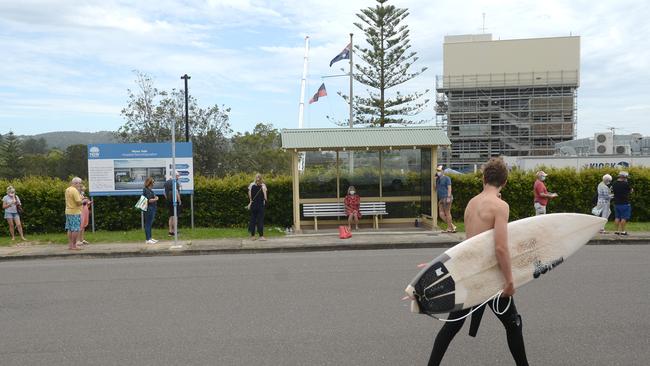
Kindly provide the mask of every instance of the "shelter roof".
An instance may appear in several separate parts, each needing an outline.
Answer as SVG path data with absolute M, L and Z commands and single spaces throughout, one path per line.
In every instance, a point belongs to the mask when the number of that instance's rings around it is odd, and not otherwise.
M 282 148 L 300 150 L 341 150 L 346 149 L 353 150 L 387 148 L 407 148 L 441 146 L 447 146 L 451 143 L 445 131 L 438 127 L 428 126 L 419 126 L 415 127 L 388 127 L 366 128 L 335 128 L 313 129 L 285 129 L 281 130 Z

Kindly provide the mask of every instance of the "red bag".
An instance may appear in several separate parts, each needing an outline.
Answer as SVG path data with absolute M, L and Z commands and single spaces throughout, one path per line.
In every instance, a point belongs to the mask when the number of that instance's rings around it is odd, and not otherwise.
M 340 227 L 339 225 L 339 238 L 342 239 L 347 239 L 352 237 L 352 235 L 351 233 L 345 225 L 341 225 Z

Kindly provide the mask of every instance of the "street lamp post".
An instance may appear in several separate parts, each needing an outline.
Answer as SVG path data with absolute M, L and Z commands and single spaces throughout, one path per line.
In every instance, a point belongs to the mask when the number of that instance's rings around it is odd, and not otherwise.
M 185 74 L 180 78 L 184 80 L 185 102 L 185 132 L 186 142 L 189 142 L 189 124 L 188 120 L 189 116 L 188 107 L 188 81 L 191 77 L 186 74 Z

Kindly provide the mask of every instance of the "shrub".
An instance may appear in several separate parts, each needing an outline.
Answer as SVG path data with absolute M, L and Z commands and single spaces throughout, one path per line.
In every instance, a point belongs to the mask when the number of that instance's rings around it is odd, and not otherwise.
M 243 227 L 247 225 L 250 213 L 245 207 L 248 202 L 247 187 L 253 176 L 240 174 L 219 178 L 196 177 L 194 201 L 196 227 Z M 10 184 L 15 187 L 25 210 L 22 217 L 26 232 L 63 232 L 65 220 L 64 191 L 69 183 L 56 178 L 30 177 L 11 181 L 0 180 L 0 189 L 4 190 Z M 617 170 L 604 168 L 583 170 L 579 172 L 569 169 L 545 169 L 549 174 L 546 183 L 548 190 L 559 193 L 559 197 L 550 201 L 548 212 L 570 212 L 589 213 L 592 207 L 592 199 L 603 174 L 608 173 L 616 178 Z M 140 227 L 140 212 L 133 207 L 138 197 L 122 196 L 105 197 L 94 197 L 96 228 L 100 230 L 126 230 Z M 292 181 L 290 176 L 265 177 L 269 192 L 269 203 L 265 216 L 265 223 L 270 226 L 286 227 L 292 224 Z M 510 219 L 514 220 L 534 215 L 532 189 L 535 177 L 532 173 L 513 170 L 501 195 L 510 204 Z M 635 190 L 631 197 L 633 208 L 633 221 L 650 221 L 650 197 L 641 193 L 650 191 L 650 168 L 632 168 L 630 181 Z M 468 200 L 482 190 L 481 174 L 477 174 L 452 175 L 454 202 L 452 215 L 456 220 L 461 219 Z M 161 196 L 154 226 L 164 228 L 167 224 L 167 204 Z M 180 219 L 180 225 L 186 227 L 190 225 L 190 196 L 183 196 L 183 213 Z M 416 175 L 409 175 L 404 183 L 409 190 L 417 191 L 420 183 Z M 306 184 L 311 192 L 319 192 L 321 197 L 332 196 L 312 180 Z M 396 210 L 417 210 L 419 205 L 407 205 L 395 206 Z M 8 235 L 8 225 L 2 225 L 2 235 Z M 364 171 L 364 176 L 378 178 Z

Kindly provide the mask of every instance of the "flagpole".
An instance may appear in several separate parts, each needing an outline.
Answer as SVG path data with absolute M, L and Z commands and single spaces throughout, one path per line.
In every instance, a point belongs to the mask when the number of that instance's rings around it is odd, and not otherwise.
M 349 77 L 349 92 L 350 96 L 349 103 L 349 127 L 353 129 L 353 33 L 349 33 L 350 37 L 349 64 L 350 68 Z M 353 175 L 354 167 L 354 163 L 353 152 L 351 149 L 348 154 L 349 154 L 349 173 L 351 177 Z
M 308 71 L 308 63 L 309 41 L 309 36 L 305 36 L 305 48 L 303 66 L 303 72 L 301 82 L 301 87 L 299 107 L 299 113 L 298 128 L 301 129 L 303 128 L 304 116 L 304 104 L 306 83 L 306 79 Z M 306 153 L 303 152 L 299 154 L 298 167 L 299 172 L 303 172 L 305 167 Z
M 350 33 L 350 55 L 349 60 L 350 58 L 349 64 L 350 68 L 349 79 L 349 90 L 350 95 L 349 106 L 349 127 L 352 128 L 353 126 L 353 51 L 352 53 L 353 47 L 353 33 Z
M 309 40 L 309 36 L 305 36 L 305 48 L 303 68 L 303 72 L 301 82 L 301 89 L 300 96 L 299 111 L 298 128 L 303 128 L 304 112 L 304 102 L 305 94 L 306 80 L 308 69 L 308 62 Z

